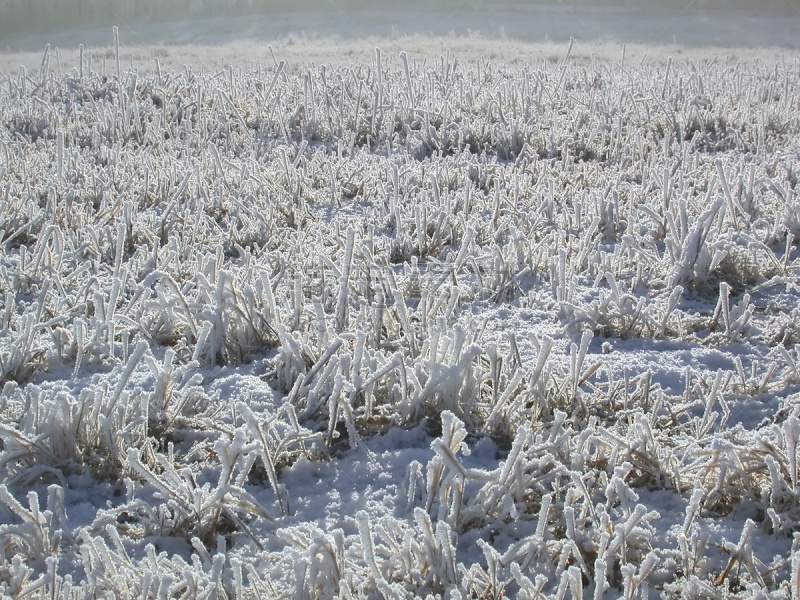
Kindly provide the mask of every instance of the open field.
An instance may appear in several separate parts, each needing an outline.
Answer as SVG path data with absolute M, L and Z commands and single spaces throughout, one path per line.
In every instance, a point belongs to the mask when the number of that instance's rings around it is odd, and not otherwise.
M 412 37 L 370 42 L 290 38 L 268 45 L 88 49 L 0 56 L 0 584 L 5 596 L 36 598 L 620 598 L 800 598 L 800 200 L 800 56 L 785 48 L 744 51 L 708 48 L 523 43 L 478 37 Z

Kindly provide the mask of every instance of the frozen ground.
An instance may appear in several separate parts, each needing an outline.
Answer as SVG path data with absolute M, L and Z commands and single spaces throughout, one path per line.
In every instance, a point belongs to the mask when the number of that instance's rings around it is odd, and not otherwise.
M 743 597 L 800 598 L 800 356 L 798 171 L 800 167 L 800 62 L 792 47 L 758 48 L 627 45 L 603 41 L 572 45 L 469 37 L 317 40 L 295 35 L 264 44 L 98 48 L 47 53 L 5 55 L 0 82 L 0 292 L 3 298 L 0 486 L 0 582 L 6 595 L 82 597 L 510 597 L 533 598 Z

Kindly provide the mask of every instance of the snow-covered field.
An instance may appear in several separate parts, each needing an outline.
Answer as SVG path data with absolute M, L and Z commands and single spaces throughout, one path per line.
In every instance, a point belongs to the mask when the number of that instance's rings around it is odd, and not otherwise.
M 34 67 L 25 55 L 5 55 L 0 80 L 0 418 L 0 588 L 5 596 L 40 598 L 414 598 L 800 598 L 800 200 L 800 58 L 791 50 L 730 51 L 540 44 L 420 36 L 372 44 L 285 39 L 274 46 L 39 53 Z

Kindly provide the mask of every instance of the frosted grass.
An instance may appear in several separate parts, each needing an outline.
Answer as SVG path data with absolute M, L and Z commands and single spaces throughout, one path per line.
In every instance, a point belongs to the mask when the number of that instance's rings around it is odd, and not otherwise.
M 274 47 L 262 63 L 135 67 L 118 46 L 104 60 L 81 47 L 74 68 L 49 48 L 35 65 L 0 75 L 0 220 L 2 509 L 0 579 L 5 594 L 29 597 L 584 597 L 796 597 L 798 586 L 798 442 L 800 435 L 798 328 L 798 60 L 633 60 L 594 58 L 572 43 L 554 57 L 507 63 L 448 50 L 430 61 L 388 43 L 361 60 L 300 64 Z

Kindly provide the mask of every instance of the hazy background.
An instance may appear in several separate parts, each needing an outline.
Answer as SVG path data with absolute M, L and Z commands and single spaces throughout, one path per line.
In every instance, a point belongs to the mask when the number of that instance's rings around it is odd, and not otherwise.
M 118 25 L 124 46 L 201 44 L 210 45 L 266 41 L 295 35 L 311 39 L 337 36 L 341 38 L 394 37 L 419 34 L 466 35 L 479 31 L 483 37 L 538 42 L 561 42 L 573 37 L 582 42 L 605 41 L 618 43 L 665 44 L 742 48 L 766 46 L 800 49 L 800 0 L 549 0 L 522 2 L 487 0 L 388 1 L 383 0 L 126 0 L 0 0 L 0 52 L 28 52 L 41 50 L 45 44 L 71 50 L 79 44 L 107 47 L 111 41 L 110 26 Z

